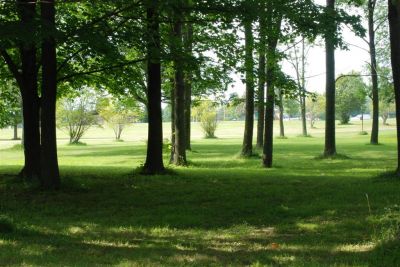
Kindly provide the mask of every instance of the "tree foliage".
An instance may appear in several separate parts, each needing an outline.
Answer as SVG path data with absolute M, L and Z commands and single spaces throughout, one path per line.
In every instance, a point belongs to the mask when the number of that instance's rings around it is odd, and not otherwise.
M 347 124 L 350 120 L 350 116 L 363 111 L 363 106 L 366 100 L 366 85 L 360 76 L 354 73 L 349 76 L 345 76 L 337 81 L 336 88 L 336 114 L 341 124 Z

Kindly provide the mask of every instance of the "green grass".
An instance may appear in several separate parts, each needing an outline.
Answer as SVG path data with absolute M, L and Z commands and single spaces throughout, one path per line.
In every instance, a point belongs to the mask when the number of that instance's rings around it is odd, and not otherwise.
M 394 170 L 396 162 L 395 130 L 393 126 L 382 127 L 379 146 L 368 145 L 369 136 L 359 136 L 360 125 L 338 125 L 338 153 L 347 156 L 330 159 L 316 159 L 323 151 L 323 121 L 310 131 L 312 138 L 298 137 L 301 129 L 299 122 L 287 122 L 288 139 L 275 139 L 275 168 L 268 170 L 262 169 L 259 157 L 245 159 L 236 157 L 241 148 L 242 122 L 222 123 L 216 134 L 218 139 L 203 139 L 197 124 L 194 125 L 193 152 L 187 153 L 191 164 L 188 168 L 173 168 L 173 174 L 158 176 L 142 176 L 133 171 L 144 162 L 146 134 L 145 125 L 135 125 L 124 134 L 124 143 L 114 142 L 112 132 L 107 129 L 93 129 L 83 141 L 88 146 L 67 146 L 68 139 L 59 139 L 59 152 L 63 189 L 53 193 L 43 192 L 13 180 L 22 165 L 22 151 L 11 148 L 15 142 L 0 140 L 0 213 L 6 226 L 13 230 L 0 232 L 0 265 L 27 266 L 242 266 L 400 266 L 400 183 L 389 172 Z M 10 131 L 0 131 L 0 139 L 6 139 Z

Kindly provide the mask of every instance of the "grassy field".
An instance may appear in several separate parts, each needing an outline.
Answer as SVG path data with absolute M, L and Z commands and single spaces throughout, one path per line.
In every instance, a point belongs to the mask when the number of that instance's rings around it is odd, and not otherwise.
M 138 124 L 127 129 L 123 136 L 125 142 L 114 142 L 111 129 L 93 128 L 83 141 L 87 146 L 68 146 L 66 133 L 59 132 L 59 153 L 63 187 L 59 192 L 47 193 L 14 181 L 14 177 L 21 167 L 23 152 L 12 147 L 16 142 L 7 140 L 12 136 L 11 130 L 0 130 L 0 215 L 0 266 L 243 266 L 400 266 L 400 182 L 386 173 L 395 169 L 396 161 L 395 129 L 393 125 L 382 127 L 379 146 L 368 145 L 369 136 L 358 135 L 360 124 L 338 126 L 337 142 L 338 152 L 347 156 L 333 160 L 316 159 L 323 151 L 323 123 L 319 122 L 309 138 L 298 137 L 301 128 L 298 121 L 286 122 L 288 139 L 275 139 L 275 168 L 267 170 L 262 168 L 259 158 L 243 159 L 237 156 L 241 148 L 242 122 L 221 123 L 217 132 L 218 139 L 204 140 L 198 125 L 194 123 L 193 150 L 187 154 L 191 164 L 188 168 L 172 168 L 172 174 L 161 176 L 142 176 L 133 171 L 144 162 L 146 134 L 146 124 Z M 165 136 L 169 137 L 169 124 L 164 124 Z M 12 226 L 14 231 L 7 233 L 4 224 Z

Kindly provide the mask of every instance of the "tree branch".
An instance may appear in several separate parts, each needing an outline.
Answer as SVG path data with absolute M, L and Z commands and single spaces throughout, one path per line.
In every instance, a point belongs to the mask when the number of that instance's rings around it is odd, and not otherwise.
M 22 76 L 18 69 L 18 67 L 12 59 L 10 55 L 8 54 L 6 50 L 1 49 L 0 52 L 0 53 L 7 65 L 9 69 L 13 75 L 19 85 L 22 85 Z
M 60 82 L 68 80 L 75 77 L 93 74 L 106 71 L 121 68 L 130 65 L 145 61 L 147 59 L 136 59 L 138 60 L 133 60 L 117 64 L 110 66 L 104 67 L 97 69 L 87 71 L 71 73 L 71 74 L 65 76 L 58 79 L 57 82 Z

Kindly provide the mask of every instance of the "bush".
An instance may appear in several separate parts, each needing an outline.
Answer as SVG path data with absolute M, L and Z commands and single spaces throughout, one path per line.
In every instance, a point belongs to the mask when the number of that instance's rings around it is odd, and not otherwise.
M 205 134 L 205 138 L 216 138 L 215 133 L 218 124 L 217 117 L 217 113 L 214 111 L 207 111 L 203 112 L 200 118 L 201 126 Z

